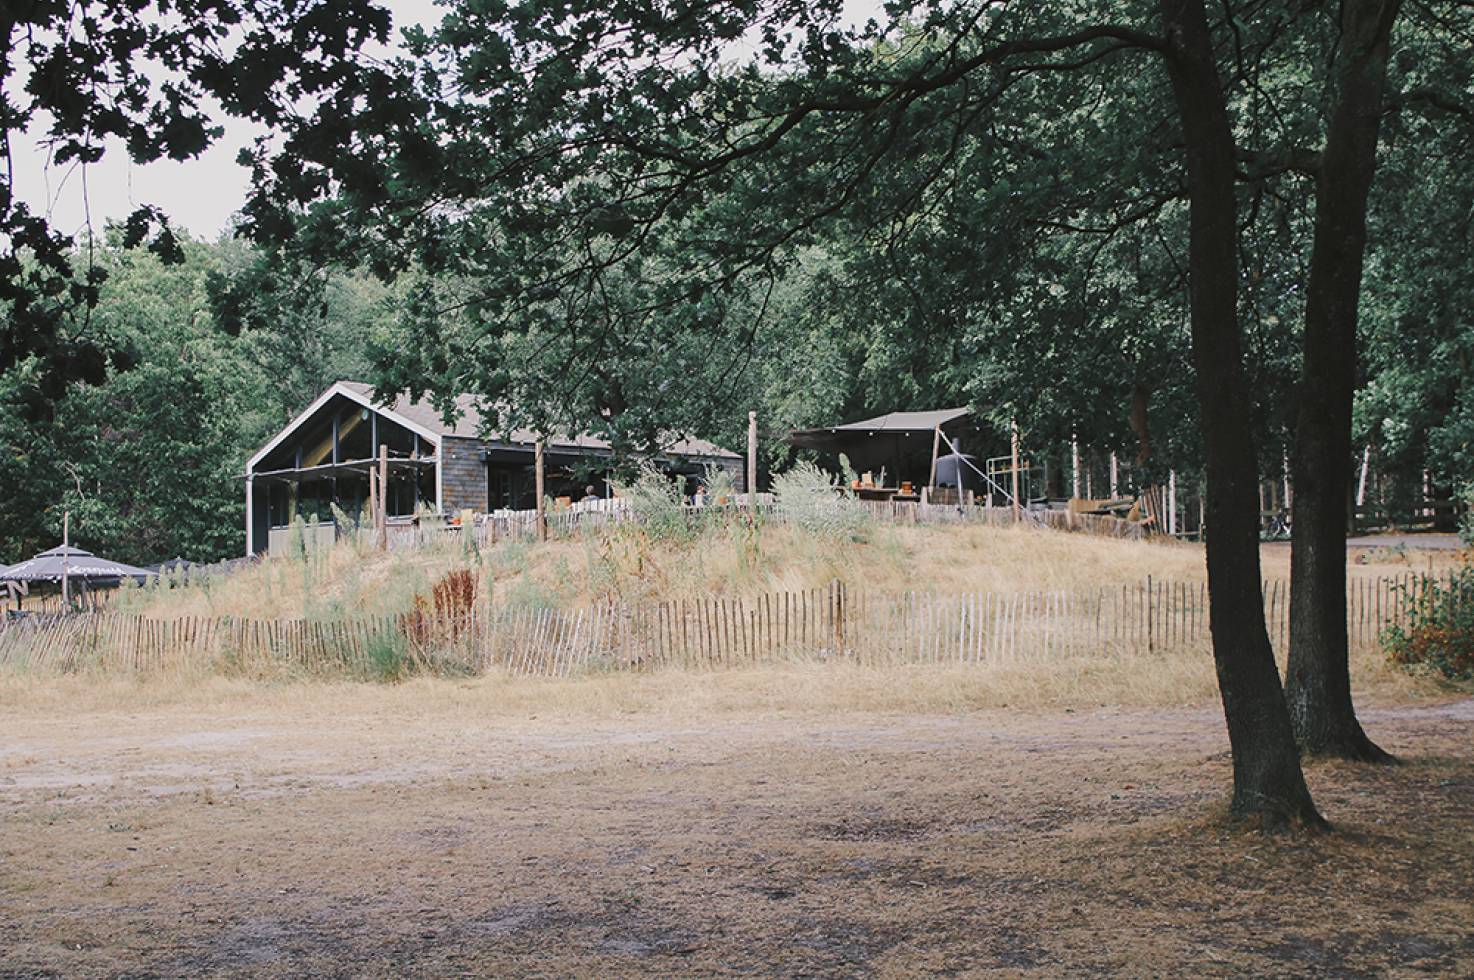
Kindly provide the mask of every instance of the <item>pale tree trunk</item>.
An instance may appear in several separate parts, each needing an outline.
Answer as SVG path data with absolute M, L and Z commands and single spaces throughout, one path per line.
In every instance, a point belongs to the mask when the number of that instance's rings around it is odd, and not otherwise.
M 1290 643 L 1286 693 L 1297 738 L 1305 752 L 1364 761 L 1389 761 L 1393 758 L 1366 737 L 1356 717 L 1351 696 L 1348 658 L 1346 540 L 1352 473 L 1352 404 L 1357 372 L 1357 319 L 1366 235 L 1367 202 L 1373 180 L 1391 30 L 1401 0 L 1343 0 L 1335 71 L 1336 95 L 1316 183 L 1316 218 L 1308 288 L 1295 442 L 1291 574 Z
M 1257 469 L 1251 426 L 1251 405 L 1244 377 L 1237 309 L 1237 236 L 1235 190 L 1235 147 L 1202 0 L 1160 0 L 1168 69 L 1186 144 L 1190 211 L 1190 317 L 1197 390 L 1207 465 L 1207 558 L 1213 650 L 1232 752 L 1234 775 L 1232 813 L 1271 830 L 1291 825 L 1325 827 L 1307 788 L 1264 619 L 1261 596 L 1258 530 Z

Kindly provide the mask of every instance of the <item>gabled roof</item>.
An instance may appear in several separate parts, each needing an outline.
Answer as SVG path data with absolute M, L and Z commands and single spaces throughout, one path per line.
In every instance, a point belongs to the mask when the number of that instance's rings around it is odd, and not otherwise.
M 246 466 L 248 473 L 337 394 L 381 414 L 433 443 L 438 450 L 444 437 L 478 439 L 495 446 L 530 447 L 538 437 L 530 429 L 515 429 L 500 439 L 490 439 L 481 435 L 482 417 L 476 398 L 470 395 L 458 395 L 454 400 L 457 417 L 453 423 L 447 424 L 438 410 L 426 399 L 412 399 L 402 392 L 388 405 L 374 402 L 374 386 L 362 382 L 339 381 L 327 389 L 305 410 L 289 423 L 270 441 L 251 457 Z M 741 459 L 739 455 L 701 439 L 678 436 L 663 451 L 678 456 L 730 459 Z M 547 449 L 609 452 L 609 441 L 586 435 L 573 437 L 559 436 L 545 439 Z
M 481 434 L 483 419 L 476 396 L 461 394 L 454 399 L 456 418 L 453 424 L 446 425 L 440 412 L 427 400 L 411 400 L 407 394 L 401 393 L 387 410 L 391 417 L 405 421 L 422 432 L 433 431 L 439 436 L 458 438 L 480 439 L 496 445 L 531 446 L 537 439 L 536 433 L 527 429 L 516 429 L 501 434 L 503 438 L 492 439 Z M 741 459 L 739 455 L 705 440 L 677 435 L 664 451 L 673 455 Z M 544 441 L 549 449 L 571 449 L 608 451 L 611 445 L 607 440 L 587 435 L 550 437 Z M 339 382 L 369 400 L 373 395 L 373 386 L 359 382 Z
M 364 407 L 383 414 L 399 424 L 425 438 L 439 447 L 440 435 L 433 430 L 409 418 L 400 416 L 392 410 L 372 402 L 372 387 L 358 383 L 340 381 L 330 386 L 250 458 L 246 465 L 246 471 L 251 472 L 259 462 L 312 417 L 335 396 L 342 396 Z

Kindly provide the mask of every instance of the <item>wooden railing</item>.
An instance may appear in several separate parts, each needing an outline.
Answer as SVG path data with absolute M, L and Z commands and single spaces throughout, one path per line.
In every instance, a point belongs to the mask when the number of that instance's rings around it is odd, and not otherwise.
M 1137 540 L 1147 537 L 1147 531 L 1139 524 L 1108 516 L 1077 514 L 1064 510 L 1024 510 L 1016 517 L 1011 508 L 882 501 L 856 501 L 873 521 L 897 524 L 957 524 L 1001 526 L 1019 525 Z M 639 512 L 627 507 L 551 511 L 545 517 L 550 538 L 573 537 L 590 530 L 645 520 Z M 688 526 L 694 529 L 711 524 L 756 518 L 764 522 L 782 524 L 789 520 L 784 510 L 766 495 L 750 508 L 742 503 L 682 507 L 681 513 Z M 477 546 L 484 547 L 502 540 L 535 540 L 538 530 L 536 511 L 501 511 L 474 517 Z M 459 535 L 463 529 L 457 524 L 436 518 L 424 521 L 404 519 L 390 522 L 386 536 L 389 549 L 420 548 L 444 542 L 447 534 Z M 365 544 L 372 544 L 372 531 L 341 528 L 339 538 L 359 534 Z
M 497 671 L 542 676 L 671 666 L 712 668 L 788 659 L 833 659 L 868 665 L 923 663 L 986 663 L 1128 653 L 1155 655 L 1189 651 L 1207 655 L 1208 599 L 1203 582 L 1147 580 L 1139 583 L 1072 592 L 934 594 L 922 592 L 890 593 L 849 589 L 837 582 L 824 589 L 631 605 L 606 604 L 574 610 L 488 609 L 438 620 L 372 617 L 325 621 L 200 618 L 153 619 L 108 612 L 66 616 L 31 616 L 0 625 L 0 668 L 46 671 L 173 671 L 257 675 L 294 674 L 374 677 L 403 670 L 461 674 Z M 1354 648 L 1373 646 L 1386 626 L 1405 622 L 1405 599 L 1437 581 L 1425 575 L 1354 579 L 1348 592 L 1348 628 Z M 1288 632 L 1288 583 L 1272 580 L 1264 589 L 1264 608 L 1271 639 L 1283 654 Z

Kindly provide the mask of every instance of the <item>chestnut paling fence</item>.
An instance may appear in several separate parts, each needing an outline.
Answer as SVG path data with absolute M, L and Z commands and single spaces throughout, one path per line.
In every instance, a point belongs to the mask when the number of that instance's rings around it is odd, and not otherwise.
M 1049 657 L 1206 651 L 1208 642 L 1208 602 L 1202 582 L 1147 580 L 1139 583 L 1072 592 L 938 594 L 923 592 L 892 593 L 851 589 L 836 581 L 827 588 L 752 596 L 639 604 L 603 604 L 573 611 L 481 608 L 457 615 L 418 614 L 319 621 L 186 617 L 160 620 L 110 612 L 20 619 L 0 626 L 0 668 L 49 671 L 101 670 L 382 677 L 412 671 L 458 674 L 497 672 L 546 676 L 665 667 L 716 668 L 779 660 L 824 659 L 876 666 L 893 664 L 1047 662 Z M 1353 647 L 1375 645 L 1386 626 L 1405 623 L 1407 600 L 1441 580 L 1426 575 L 1353 579 L 1348 589 L 1348 626 Z M 1264 587 L 1264 607 L 1271 638 L 1282 653 L 1288 632 L 1288 583 L 1270 580 Z

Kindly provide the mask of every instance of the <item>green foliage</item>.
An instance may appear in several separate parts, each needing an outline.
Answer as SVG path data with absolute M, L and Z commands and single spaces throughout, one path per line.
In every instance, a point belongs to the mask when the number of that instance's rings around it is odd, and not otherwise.
M 255 260 L 237 244 L 209 245 L 181 238 L 182 261 L 169 265 L 145 250 L 123 248 L 116 234 L 94 257 L 109 272 L 90 325 L 130 352 L 130 363 L 112 362 L 98 385 L 71 385 L 46 418 L 31 417 L 23 407 L 38 389 L 38 366 L 29 360 L 0 375 L 0 539 L 0 561 L 14 562 L 58 541 L 64 511 L 71 511 L 74 540 L 102 555 L 141 565 L 177 556 L 205 562 L 242 553 L 242 473 L 248 456 L 320 391 L 327 376 L 363 373 L 362 331 L 373 329 L 382 294 L 358 289 L 350 277 L 330 276 L 320 291 L 324 303 L 314 306 L 300 287 L 297 299 L 313 312 L 293 318 L 286 315 L 233 332 L 224 330 L 210 294 L 211 277 L 227 277 Z M 292 336 L 316 338 L 295 347 Z
M 641 465 L 637 478 L 631 483 L 617 485 L 618 495 L 625 500 L 638 523 L 638 531 L 655 540 L 686 540 L 692 533 L 686 514 L 680 479 L 670 477 L 652 464 Z
M 372 632 L 366 639 L 364 646 L 365 661 L 364 666 L 366 679 L 380 682 L 397 683 L 407 678 L 411 668 L 411 662 L 408 639 L 398 630 L 393 628 Z
M 1383 641 L 1392 662 L 1405 666 L 1432 670 L 1451 680 L 1474 680 L 1474 565 L 1462 565 L 1447 581 L 1427 580 L 1420 588 L 1408 590 L 1403 597 L 1405 624 L 1392 626 L 1384 632 Z
M 779 514 L 794 526 L 827 538 L 853 538 L 863 533 L 870 524 L 869 515 L 861 503 L 842 491 L 831 476 L 810 463 L 801 461 L 787 471 L 774 477 L 773 486 Z
M 167 158 L 181 162 L 199 155 L 224 132 L 214 117 L 221 111 L 271 125 L 299 112 L 300 104 L 372 73 L 354 57 L 362 44 L 387 41 L 391 17 L 372 0 L 342 0 L 329 5 L 255 4 L 234 0 L 90 0 L 80 4 L 8 3 L 0 27 L 0 132 L 6 134 L 4 156 L 10 156 L 9 133 L 33 129 L 47 148 L 47 165 L 68 168 L 95 163 L 111 150 L 141 163 Z M 73 382 L 101 383 L 129 357 L 88 314 L 99 305 L 109 269 L 89 259 L 96 243 L 86 242 L 87 260 L 74 263 L 71 238 L 52 227 L 49 214 L 34 214 L 11 185 L 11 171 L 0 193 L 0 374 L 29 362 L 36 388 L 26 405 L 30 419 L 44 419 Z M 172 264 L 183 259 L 183 244 L 157 207 L 138 206 L 118 230 L 123 248 L 145 247 L 157 257 Z
M 702 491 L 709 505 L 724 501 L 730 504 L 735 501 L 738 490 L 733 474 L 728 468 L 714 464 L 707 464 L 703 469 L 701 480 Z

